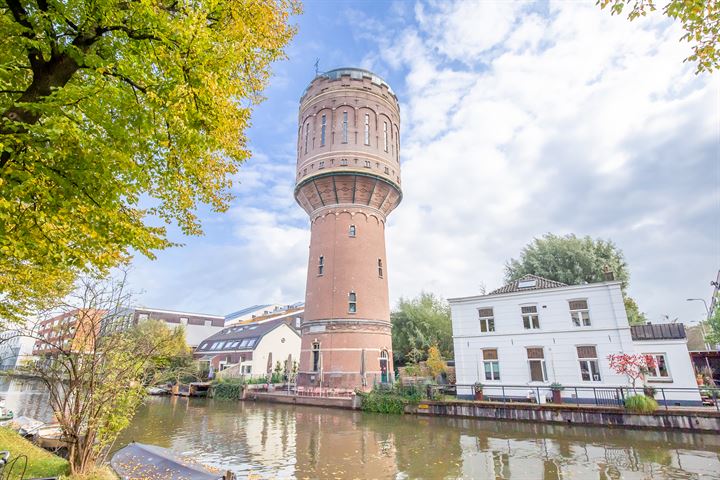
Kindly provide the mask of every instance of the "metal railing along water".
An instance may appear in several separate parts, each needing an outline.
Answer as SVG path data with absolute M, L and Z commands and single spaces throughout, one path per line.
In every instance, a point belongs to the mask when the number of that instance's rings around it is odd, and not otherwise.
M 564 404 L 622 407 L 627 397 L 637 395 L 644 395 L 653 397 L 663 409 L 668 410 L 672 407 L 705 407 L 709 410 L 720 411 L 720 387 L 704 387 L 692 388 L 670 387 L 595 386 L 581 385 L 563 386 L 561 390 L 554 389 L 549 385 L 495 384 L 483 384 L 482 389 L 482 400 L 486 401 L 507 403 L 516 402 L 540 404 L 552 404 L 560 402 Z M 413 392 L 420 392 L 429 399 L 457 396 L 460 389 L 460 397 L 475 397 L 475 384 L 433 385 L 415 385 L 394 387 L 401 389 L 409 389 Z

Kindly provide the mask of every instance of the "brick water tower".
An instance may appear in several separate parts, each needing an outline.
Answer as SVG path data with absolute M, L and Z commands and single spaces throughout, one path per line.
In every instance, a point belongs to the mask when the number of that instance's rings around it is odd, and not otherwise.
M 371 72 L 356 68 L 341 68 L 317 75 L 301 97 L 299 114 L 296 201 L 310 216 L 311 234 L 298 385 L 338 388 L 371 388 L 374 383 L 391 381 L 393 368 L 385 238 L 386 217 L 401 202 L 399 147 L 399 104 L 393 91 L 385 81 Z

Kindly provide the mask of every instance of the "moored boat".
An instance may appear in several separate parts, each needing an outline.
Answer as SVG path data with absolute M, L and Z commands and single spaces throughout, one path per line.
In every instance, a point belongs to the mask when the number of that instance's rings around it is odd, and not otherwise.
M 235 476 L 229 474 L 223 475 L 213 472 L 209 469 L 199 464 L 192 464 L 180 458 L 171 451 L 161 447 L 138 443 L 132 443 L 113 454 L 110 464 L 121 479 L 126 480 L 152 479 L 157 480 L 178 480 L 182 479 L 205 480 L 220 480 Z

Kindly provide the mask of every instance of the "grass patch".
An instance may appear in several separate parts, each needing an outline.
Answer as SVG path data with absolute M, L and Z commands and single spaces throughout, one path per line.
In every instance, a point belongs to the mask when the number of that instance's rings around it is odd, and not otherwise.
M 633 395 L 625 398 L 624 404 L 626 409 L 631 412 L 638 413 L 651 413 L 658 409 L 658 403 L 654 399 L 649 397 L 645 395 Z
M 65 460 L 33 444 L 29 441 L 23 438 L 15 432 L 6 428 L 0 428 L 0 449 L 10 451 L 11 455 L 10 459 L 11 461 L 21 455 L 27 455 L 27 469 L 24 476 L 26 478 L 51 477 L 65 475 L 69 475 L 69 463 Z M 16 463 L 9 480 L 21 479 L 23 462 L 21 460 Z
M 8 450 L 11 454 L 10 461 L 22 455 L 27 456 L 27 467 L 22 478 L 58 477 L 62 479 L 73 480 L 117 480 L 118 478 L 109 466 L 97 466 L 90 471 L 83 475 L 69 475 L 70 469 L 68 461 L 37 446 L 9 429 L 0 427 L 0 450 Z M 20 460 L 15 465 L 11 473 L 6 469 L 3 473 L 3 480 L 21 480 L 24 462 Z

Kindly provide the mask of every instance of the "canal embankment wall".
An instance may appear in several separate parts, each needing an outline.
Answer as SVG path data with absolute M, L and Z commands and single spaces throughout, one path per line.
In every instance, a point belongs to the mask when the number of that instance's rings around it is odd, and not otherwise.
M 648 414 L 631 413 L 616 407 L 561 405 L 506 404 L 498 402 L 446 402 L 424 401 L 417 404 L 406 405 L 404 413 L 425 416 L 444 416 L 507 421 L 538 422 L 556 424 L 644 429 L 675 430 L 702 433 L 720 433 L 720 412 L 707 410 L 684 409 L 661 410 Z
M 422 401 L 416 404 L 405 405 L 404 413 L 421 416 L 429 416 L 471 418 L 482 420 L 507 421 L 588 426 L 662 430 L 673 430 L 700 433 L 720 433 L 720 412 L 708 409 L 678 408 L 657 411 L 649 414 L 630 413 L 619 407 L 609 407 L 565 405 L 544 405 L 494 402 L 446 401 Z M 244 392 L 243 400 L 359 410 L 362 408 L 362 397 L 337 398 L 301 396 L 280 392 L 266 392 L 248 389 Z

